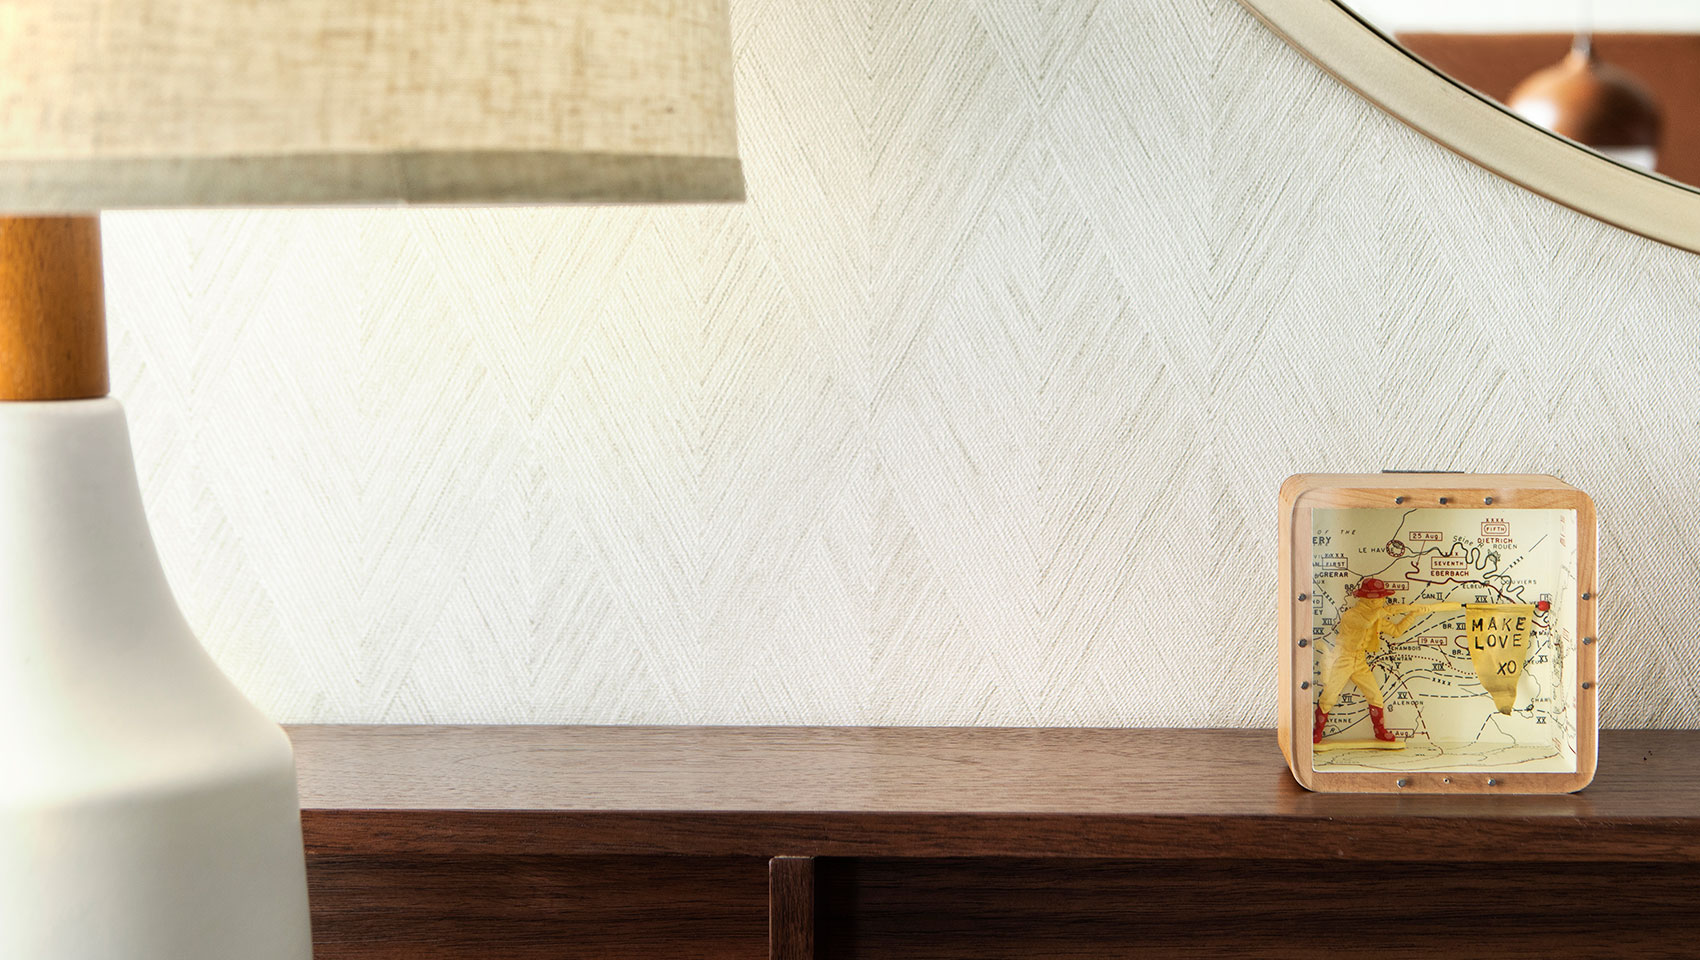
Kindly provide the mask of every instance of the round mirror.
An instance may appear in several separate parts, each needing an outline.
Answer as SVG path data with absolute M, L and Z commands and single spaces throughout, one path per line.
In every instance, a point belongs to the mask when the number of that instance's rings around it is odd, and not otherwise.
M 1700 4 L 1689 0 L 1502 0 L 1240 0 L 1250 10 L 1312 60 L 1389 112 L 1461 155 L 1557 202 L 1650 238 L 1700 252 Z

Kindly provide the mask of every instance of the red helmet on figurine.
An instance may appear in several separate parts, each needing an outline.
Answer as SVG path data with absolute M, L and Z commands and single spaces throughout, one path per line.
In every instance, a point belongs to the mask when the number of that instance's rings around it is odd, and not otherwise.
M 1393 596 L 1397 592 L 1389 588 L 1383 580 L 1368 576 L 1351 595 L 1358 598 L 1384 598 Z

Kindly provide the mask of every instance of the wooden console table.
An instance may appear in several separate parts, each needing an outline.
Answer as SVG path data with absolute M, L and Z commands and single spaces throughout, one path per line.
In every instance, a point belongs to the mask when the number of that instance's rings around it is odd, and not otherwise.
M 1458 797 L 1310 795 L 1291 781 L 1270 731 L 1189 730 L 294 726 L 318 960 L 566 960 L 570 958 L 804 958 L 1321 957 L 1651 957 L 1700 955 L 1700 732 L 1602 732 L 1599 777 L 1586 792 L 1563 797 Z

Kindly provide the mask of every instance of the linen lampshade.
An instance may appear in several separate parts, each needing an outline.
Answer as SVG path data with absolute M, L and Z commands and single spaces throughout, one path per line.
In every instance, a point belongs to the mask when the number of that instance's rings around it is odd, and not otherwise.
M 735 137 L 727 0 L 0 0 L 0 730 L 0 911 L 0 959 L 38 960 L 308 960 L 312 950 L 296 782 L 289 740 L 212 663 L 179 612 L 156 555 L 141 504 L 122 407 L 107 392 L 98 211 L 103 208 L 318 204 L 734 201 L 744 195 Z
M 402 203 L 488 203 L 725 201 L 742 199 L 743 183 L 736 145 L 726 0 L 7 0 L 0 12 L 0 210 L 18 213 L 77 212 L 126 207 Z

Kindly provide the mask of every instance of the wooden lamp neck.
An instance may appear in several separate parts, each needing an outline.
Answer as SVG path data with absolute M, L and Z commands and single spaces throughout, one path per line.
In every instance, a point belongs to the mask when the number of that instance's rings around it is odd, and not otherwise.
M 106 396 L 108 384 L 102 264 L 98 217 L 0 218 L 0 401 L 37 401 L 82 399 Z

